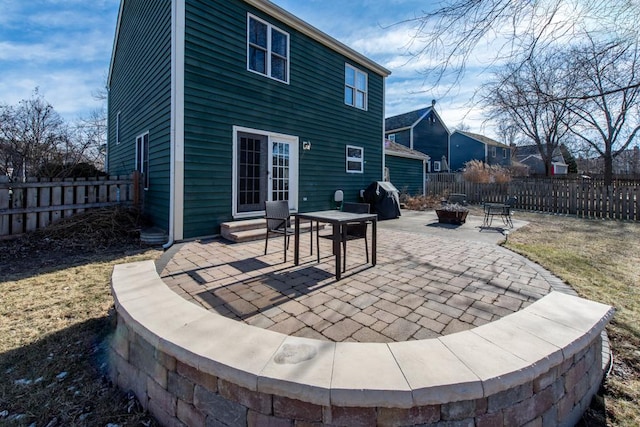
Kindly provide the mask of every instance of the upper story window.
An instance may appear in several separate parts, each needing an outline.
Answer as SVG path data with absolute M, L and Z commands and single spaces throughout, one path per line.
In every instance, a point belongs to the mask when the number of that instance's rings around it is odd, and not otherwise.
M 346 148 L 346 173 L 363 173 L 364 169 L 364 150 L 362 147 L 347 145 Z
M 388 137 L 389 140 L 395 142 L 396 140 L 396 135 L 394 132 L 393 134 L 389 134 Z
M 249 70 L 286 83 L 289 83 L 289 34 L 251 15 L 248 15 L 247 54 L 247 66 Z
M 345 104 L 364 110 L 367 110 L 368 80 L 367 74 L 345 63 Z
M 433 162 L 434 168 L 434 172 L 440 172 L 441 170 L 441 162 L 439 161 L 435 161 Z

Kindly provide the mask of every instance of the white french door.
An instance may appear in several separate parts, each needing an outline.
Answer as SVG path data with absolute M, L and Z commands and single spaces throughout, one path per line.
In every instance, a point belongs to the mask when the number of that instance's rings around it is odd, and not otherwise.
M 264 202 L 268 200 L 288 200 L 291 211 L 297 211 L 298 195 L 298 138 L 294 136 L 279 134 L 244 128 L 234 127 L 233 216 L 238 218 L 254 216 L 264 210 Z

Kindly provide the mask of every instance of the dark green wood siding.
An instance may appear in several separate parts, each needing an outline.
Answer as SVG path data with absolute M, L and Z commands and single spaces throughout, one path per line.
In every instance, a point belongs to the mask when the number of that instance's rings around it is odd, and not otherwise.
M 130 174 L 135 168 L 135 142 L 138 135 L 149 132 L 149 170 L 150 186 L 144 195 L 144 209 L 156 226 L 168 229 L 170 154 L 171 97 L 171 1 L 125 0 L 113 62 L 109 89 L 108 169 L 110 174 L 117 175 Z M 116 115 L 120 111 L 120 144 L 116 144 Z
M 387 154 L 385 157 L 385 165 L 389 170 L 390 182 L 402 193 L 408 194 L 413 196 L 418 195 L 423 195 L 424 166 L 422 160 L 403 157 Z
M 350 61 L 297 31 L 237 0 L 219 1 L 188 0 L 186 7 L 185 86 L 185 238 L 218 233 L 220 222 L 232 220 L 232 125 L 297 136 L 301 141 L 311 141 L 312 149 L 304 152 L 299 146 L 299 210 L 306 211 L 331 208 L 334 190 L 343 188 L 346 200 L 357 200 L 359 190 L 382 178 L 383 90 L 383 77 Z M 290 85 L 247 71 L 246 60 L 246 37 L 247 11 L 290 34 Z M 368 111 L 362 111 L 344 104 L 344 70 L 346 62 L 368 73 Z M 346 144 L 364 147 L 365 166 L 363 174 L 346 174 L 345 157 Z

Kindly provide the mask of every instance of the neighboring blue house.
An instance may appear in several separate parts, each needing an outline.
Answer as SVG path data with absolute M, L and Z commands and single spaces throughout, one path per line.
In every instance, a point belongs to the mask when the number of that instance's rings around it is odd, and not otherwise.
M 429 161 L 429 156 L 389 140 L 385 140 L 385 181 L 389 181 L 402 193 L 414 196 L 421 195 L 425 195 L 425 174 L 426 166 Z
M 455 171 L 462 170 L 467 162 L 474 160 L 478 160 L 488 165 L 498 165 L 506 167 L 511 166 L 511 147 L 489 138 L 482 135 L 476 134 L 469 132 L 456 130 L 451 134 L 450 141 L 450 170 Z
M 518 162 L 526 166 L 530 175 L 545 175 L 545 164 L 539 149 L 538 145 L 524 145 L 515 147 L 515 157 Z M 561 151 L 559 147 L 556 147 L 552 153 L 551 175 L 564 175 L 568 174 L 568 166 L 565 161 Z M 545 145 L 542 149 L 546 149 Z
M 427 172 L 449 172 L 449 132 L 434 108 L 435 101 L 432 106 L 391 117 L 385 119 L 385 138 L 404 146 L 428 155 L 430 159 L 427 163 Z
M 144 211 L 156 225 L 169 233 L 169 241 L 219 234 L 221 222 L 263 216 L 266 200 L 288 200 L 292 212 L 330 209 L 336 188 L 344 190 L 345 200 L 357 200 L 360 190 L 383 178 L 384 87 L 389 71 L 267 0 L 121 0 L 108 82 L 108 172 L 119 176 L 136 170 L 144 173 Z

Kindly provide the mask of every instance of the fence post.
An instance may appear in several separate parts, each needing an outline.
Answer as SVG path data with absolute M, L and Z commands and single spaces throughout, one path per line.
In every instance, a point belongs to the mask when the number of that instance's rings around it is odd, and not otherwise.
M 4 210 L 8 210 L 10 203 L 10 190 L 8 185 L 0 185 L 0 212 Z M 5 236 L 9 234 L 10 226 L 10 216 L 7 212 L 7 214 L 0 213 L 0 236 Z M 9 176 L 0 176 L 0 184 L 9 184 Z

